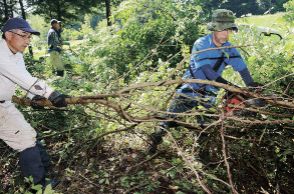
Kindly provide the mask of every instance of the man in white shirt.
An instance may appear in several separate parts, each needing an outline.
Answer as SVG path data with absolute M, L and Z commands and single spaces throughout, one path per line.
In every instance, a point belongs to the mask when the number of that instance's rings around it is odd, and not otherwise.
M 67 106 L 65 96 L 54 90 L 43 81 L 33 77 L 26 69 L 22 53 L 27 48 L 31 41 L 32 35 L 41 35 L 38 31 L 33 30 L 27 22 L 20 18 L 10 18 L 1 29 L 3 33 L 0 42 L 0 138 L 9 146 L 20 153 L 19 162 L 21 168 L 22 174 L 26 177 L 32 176 L 35 184 L 41 184 L 45 187 L 45 170 L 39 148 L 36 144 L 36 132 L 24 118 L 24 117 L 11 101 L 17 86 L 18 86 L 27 92 L 27 96 L 35 100 L 46 98 L 50 100 L 55 107 L 63 107 Z

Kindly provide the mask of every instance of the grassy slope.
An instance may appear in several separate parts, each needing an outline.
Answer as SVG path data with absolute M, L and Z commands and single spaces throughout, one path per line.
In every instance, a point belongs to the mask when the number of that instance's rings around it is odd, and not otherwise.
M 272 28 L 273 29 L 277 30 L 283 35 L 287 34 L 287 35 L 291 34 L 291 39 L 294 39 L 294 28 L 290 28 L 292 27 L 289 24 L 283 17 L 285 14 L 286 13 L 277 13 L 275 14 L 261 15 L 255 16 L 251 16 L 242 18 L 238 18 L 237 21 L 238 24 L 247 24 L 255 26 Z
M 277 13 L 275 14 L 264 15 L 256 16 L 252 16 L 248 17 L 240 18 L 236 21 L 239 23 L 245 23 L 254 25 L 259 26 L 269 27 L 272 28 L 279 27 L 283 26 L 287 24 L 285 20 L 283 18 L 284 13 Z

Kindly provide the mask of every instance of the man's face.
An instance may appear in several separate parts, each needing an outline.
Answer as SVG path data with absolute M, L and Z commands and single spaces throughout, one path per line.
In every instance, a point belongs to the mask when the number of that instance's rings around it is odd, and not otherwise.
M 23 31 L 19 29 L 15 29 L 5 32 L 6 41 L 8 45 L 8 46 L 13 53 L 21 52 L 22 53 L 30 43 L 32 36 L 32 34 L 28 32 Z
M 216 46 L 220 46 L 229 40 L 229 36 L 232 32 L 232 30 L 228 29 L 221 31 L 217 31 L 213 32 L 213 40 L 216 45 Z
M 59 30 L 60 28 L 60 24 L 59 23 L 55 23 L 52 25 L 55 30 Z

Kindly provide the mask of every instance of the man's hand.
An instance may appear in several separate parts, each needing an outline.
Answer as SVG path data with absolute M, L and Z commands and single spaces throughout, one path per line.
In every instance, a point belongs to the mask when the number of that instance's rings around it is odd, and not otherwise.
M 69 97 L 56 91 L 55 91 L 49 96 L 48 100 L 52 102 L 51 103 L 54 105 L 52 106 L 59 107 L 65 107 L 67 106 L 66 99 L 67 98 Z
M 40 102 L 40 103 L 44 100 L 46 100 L 46 98 L 42 96 L 38 95 L 36 95 L 32 98 L 31 103 L 31 107 L 35 109 L 42 109 L 45 108 L 37 103 Z
M 253 82 L 248 85 L 250 91 L 254 92 L 258 92 L 257 93 L 262 91 L 264 86 L 264 85 L 261 84 L 256 82 Z

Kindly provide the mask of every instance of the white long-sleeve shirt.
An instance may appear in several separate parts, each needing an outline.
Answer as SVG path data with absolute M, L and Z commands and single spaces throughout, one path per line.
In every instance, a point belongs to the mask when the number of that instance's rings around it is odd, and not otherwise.
M 22 53 L 13 54 L 9 48 L 5 40 L 1 38 L 0 43 L 0 101 L 10 101 L 15 92 L 17 85 L 27 92 L 28 96 L 31 97 L 35 95 L 39 95 L 48 98 L 54 90 L 50 87 L 43 81 L 36 78 L 31 75 L 26 69 Z

